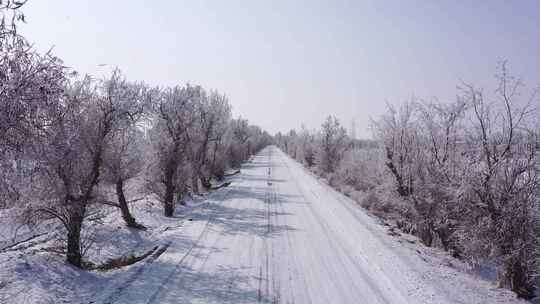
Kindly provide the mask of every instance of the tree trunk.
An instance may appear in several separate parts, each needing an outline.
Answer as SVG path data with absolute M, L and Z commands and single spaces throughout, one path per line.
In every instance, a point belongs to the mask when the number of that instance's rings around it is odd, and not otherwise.
M 216 158 L 218 147 L 218 143 L 220 142 L 216 142 L 213 147 L 212 157 L 211 166 L 210 164 L 210 169 L 212 174 L 215 174 L 216 170 L 216 165 L 215 167 L 216 162 Z
M 128 203 L 125 197 L 123 187 L 123 180 L 122 182 L 121 180 L 116 182 L 116 192 L 118 200 L 118 204 L 122 214 L 122 218 L 123 218 L 127 226 L 127 227 L 136 228 L 142 228 L 142 225 L 138 224 L 134 218 L 131 214 L 128 205 Z
M 167 185 L 165 191 L 164 211 L 164 215 L 167 217 L 172 217 L 174 213 L 174 194 L 175 188 L 171 185 Z
M 519 261 L 511 261 L 505 268 L 505 276 L 504 280 L 509 284 L 512 291 L 513 291 L 520 297 L 528 299 L 534 297 L 534 289 L 527 281 L 526 275 L 526 271 Z
M 69 220 L 67 230 L 68 230 L 67 241 L 67 249 L 66 256 L 69 263 L 77 267 L 82 267 L 82 259 L 81 244 L 80 240 L 82 224 L 84 219 L 85 207 L 83 206 L 76 206 L 69 210 Z
M 433 243 L 433 228 L 431 223 L 427 222 L 422 222 L 417 225 L 417 233 L 422 243 L 428 247 L 431 247 Z
M 164 206 L 164 215 L 167 217 L 172 217 L 174 214 L 174 195 L 176 191 L 175 178 L 175 174 L 178 167 L 178 162 L 173 158 L 169 160 L 167 165 L 165 169 L 165 178 L 163 183 L 165 187 Z M 175 147 L 174 152 L 177 153 L 179 147 Z
M 199 194 L 200 193 L 199 188 L 198 178 L 196 174 L 194 174 L 191 176 L 192 192 L 192 193 L 197 194 Z
M 396 180 L 397 184 L 397 191 L 400 195 L 401 196 L 406 197 L 410 195 L 412 191 L 411 191 L 410 187 L 404 186 L 404 182 L 402 177 L 395 166 L 393 162 L 393 153 L 388 147 L 386 148 L 387 160 L 386 165 L 390 170 L 394 176 Z

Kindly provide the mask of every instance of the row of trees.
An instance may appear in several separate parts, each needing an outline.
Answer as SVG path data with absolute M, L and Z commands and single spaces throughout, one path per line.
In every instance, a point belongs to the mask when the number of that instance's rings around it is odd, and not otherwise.
M 185 85 L 162 88 L 153 88 L 139 82 L 127 81 L 117 69 L 107 79 L 97 80 L 89 76 L 82 77 L 64 66 L 61 60 L 50 53 L 38 54 L 16 30 L 16 23 L 25 18 L 19 11 L 24 2 L 7 1 L 0 3 L 3 18 L 0 27 L 0 167 L 0 207 L 25 209 L 26 219 L 32 222 L 55 219 L 61 222 L 65 231 L 67 261 L 76 266 L 83 266 L 84 245 L 81 239 L 86 218 L 107 206 L 118 207 L 127 227 L 144 229 L 143 225 L 138 223 L 130 211 L 126 184 L 136 180 L 137 192 L 154 195 L 162 202 L 165 216 L 173 216 L 176 203 L 182 203 L 187 194 L 200 192 L 200 186 L 207 190 L 213 189 L 211 179 L 222 180 L 228 168 L 237 167 L 252 154 L 269 143 L 271 137 L 259 128 L 248 124 L 247 119 L 232 119 L 230 104 L 226 96 L 216 91 L 208 91 L 199 86 Z M 108 189 L 113 189 L 115 196 L 108 195 Z
M 399 227 L 418 236 L 425 245 L 441 247 L 476 264 L 487 262 L 499 266 L 499 282 L 523 296 L 531 296 L 540 272 L 540 133 L 537 89 L 527 95 L 521 81 L 509 75 L 506 64 L 502 62 L 497 77 L 497 89 L 489 100 L 482 91 L 471 85 L 462 84 L 456 101 L 451 103 L 415 100 L 404 103 L 396 108 L 389 105 L 388 112 L 372 122 L 374 141 L 356 141 L 346 138 L 345 131 L 334 118 L 329 118 L 318 132 L 310 132 L 304 129 L 298 133 L 293 132 L 277 138 L 283 150 L 328 178 L 330 183 L 385 217 L 395 219 Z

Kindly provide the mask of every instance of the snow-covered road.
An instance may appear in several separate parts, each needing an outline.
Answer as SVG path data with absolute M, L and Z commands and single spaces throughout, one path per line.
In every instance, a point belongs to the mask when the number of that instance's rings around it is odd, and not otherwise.
M 350 200 L 331 189 L 275 147 L 268 147 L 242 168 L 242 173 L 234 179 L 232 185 L 215 193 L 207 203 L 192 214 L 192 221 L 186 221 L 183 226 L 166 232 L 164 238 L 169 246 L 163 255 L 142 268 L 137 276 L 123 282 L 112 293 L 104 294 L 103 303 L 351 303 L 509 303 L 512 294 L 452 269 L 421 250 L 405 246 L 394 237 L 387 235 L 386 229 Z

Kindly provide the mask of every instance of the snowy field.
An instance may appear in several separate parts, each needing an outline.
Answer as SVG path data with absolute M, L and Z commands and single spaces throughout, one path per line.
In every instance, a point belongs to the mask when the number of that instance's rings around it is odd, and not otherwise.
M 47 234 L 0 253 L 1 303 L 287 303 L 527 303 L 516 299 L 510 290 L 496 288 L 494 284 L 466 272 L 466 266 L 442 252 L 422 246 L 411 236 L 390 236 L 387 228 L 348 198 L 333 190 L 275 147 L 268 147 L 242 167 L 241 174 L 231 178 L 232 185 L 188 202 L 188 207 L 179 207 L 175 218 L 163 218 L 160 206 L 147 200 L 133 204 L 134 216 L 148 227 L 147 232 L 126 229 L 119 216 L 111 213 L 102 223 L 93 248 L 87 255 L 90 260 L 97 263 L 128 253 L 140 254 L 156 246 L 165 250 L 160 256 L 151 256 L 136 264 L 120 269 L 108 271 L 82 271 L 67 265 L 63 256 L 52 252 L 55 245 Z M 46 228 L 54 231 L 54 224 Z M 4 225 L 4 233 L 10 228 Z

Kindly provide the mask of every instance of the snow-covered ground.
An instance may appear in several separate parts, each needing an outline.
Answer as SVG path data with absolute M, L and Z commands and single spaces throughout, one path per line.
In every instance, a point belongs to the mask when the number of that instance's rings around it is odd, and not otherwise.
M 165 219 L 158 208 L 145 202 L 136 204 L 134 214 L 151 229 L 143 233 L 124 228 L 119 217 L 113 215 L 99 230 L 97 248 L 88 254 L 96 260 L 118 255 L 127 250 L 142 252 L 156 245 L 168 248 L 160 257 L 150 257 L 127 268 L 106 272 L 86 272 L 67 266 L 62 257 L 37 250 L 41 244 L 25 250 L 0 253 L 0 275 L 5 285 L 0 291 L 10 303 L 288 303 L 521 303 L 510 291 L 496 288 L 494 284 L 466 273 L 461 263 L 442 252 L 421 246 L 411 236 L 390 236 L 387 228 L 348 198 L 333 190 L 275 147 L 268 147 L 242 168 L 242 173 L 232 178 L 232 184 L 178 210 L 179 217 Z

